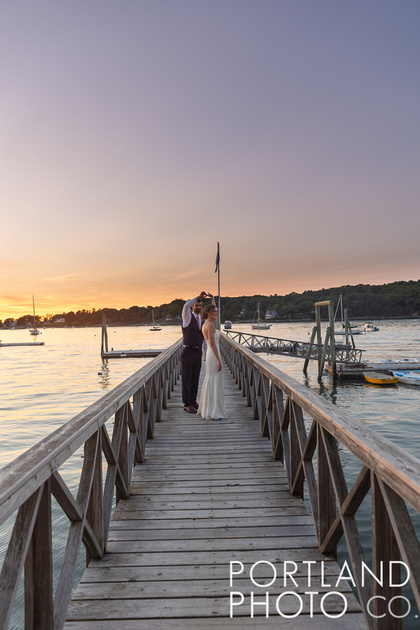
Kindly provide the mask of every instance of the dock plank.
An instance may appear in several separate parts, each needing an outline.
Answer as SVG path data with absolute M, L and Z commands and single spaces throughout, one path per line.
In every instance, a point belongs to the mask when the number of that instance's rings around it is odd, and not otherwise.
M 283 465 L 272 459 L 269 440 L 260 436 L 259 428 L 237 385 L 224 368 L 226 399 L 228 418 L 220 421 L 209 421 L 183 412 L 179 383 L 175 389 L 147 447 L 145 462 L 134 471 L 130 498 L 119 502 L 111 522 L 106 553 L 102 559 L 91 560 L 74 595 L 68 611 L 65 628 L 75 630 L 163 630 L 220 628 L 267 629 L 293 626 L 295 630 L 334 628 L 357 630 L 367 627 L 360 608 L 346 581 L 339 579 L 340 570 L 335 561 L 319 552 L 311 517 L 301 499 L 290 495 Z M 267 592 L 268 618 L 264 605 L 254 605 L 255 619 L 251 615 L 251 591 L 255 591 L 256 601 L 262 602 Z M 230 608 L 231 591 L 244 593 L 244 603 Z M 243 564 L 243 572 L 234 577 L 231 588 L 229 571 L 231 560 L 238 571 Z M 281 617 L 276 606 L 277 597 L 286 591 L 294 593 L 281 597 Z M 302 612 L 295 616 L 298 596 L 302 606 Z M 326 595 L 325 609 L 331 617 L 326 616 L 320 604 Z M 309 591 L 314 591 L 312 615 Z M 273 570 L 276 576 L 271 586 L 263 586 L 273 579 Z M 345 600 L 347 612 L 341 615 Z

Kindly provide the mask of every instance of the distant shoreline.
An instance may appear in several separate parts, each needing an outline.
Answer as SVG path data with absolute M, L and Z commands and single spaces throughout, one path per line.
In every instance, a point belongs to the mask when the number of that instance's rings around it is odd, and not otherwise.
M 402 321 L 407 320 L 411 321 L 420 320 L 420 317 L 408 317 L 404 316 L 384 317 L 368 317 L 361 318 L 352 318 L 351 323 L 371 321 L 389 321 L 393 320 Z M 78 324 L 70 326 L 63 324 L 55 324 L 53 325 L 48 324 L 37 327 L 39 330 L 58 329 L 85 328 L 102 328 L 102 324 L 78 325 Z M 308 319 L 263 320 L 268 324 L 309 323 L 307 324 L 315 323 L 315 319 Z M 146 328 L 152 326 L 152 322 L 145 324 L 133 324 L 117 322 L 107 322 L 107 327 L 135 327 Z M 179 326 L 181 329 L 181 322 L 173 319 L 172 321 L 164 322 L 155 321 L 155 325 L 163 327 L 170 326 Z M 239 325 L 256 323 L 252 320 L 232 320 L 232 325 Z M 24 326 L 9 328 L 0 325 L 0 330 L 29 330 L 29 328 Z M 320 320 L 325 323 L 329 320 L 324 317 Z

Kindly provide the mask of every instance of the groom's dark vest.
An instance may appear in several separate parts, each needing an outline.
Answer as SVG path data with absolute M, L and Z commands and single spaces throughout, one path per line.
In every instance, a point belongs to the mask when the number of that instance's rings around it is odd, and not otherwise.
M 201 331 L 198 326 L 194 313 L 192 313 L 190 322 L 188 326 L 182 327 L 183 339 L 183 345 L 193 349 L 197 348 L 201 350 L 203 342 L 203 335 Z

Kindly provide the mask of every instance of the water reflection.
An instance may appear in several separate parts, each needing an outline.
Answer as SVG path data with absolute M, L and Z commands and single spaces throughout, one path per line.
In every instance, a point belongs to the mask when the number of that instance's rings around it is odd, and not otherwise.
M 314 390 L 321 396 L 329 401 L 335 405 L 337 404 L 337 386 L 335 382 L 330 383 L 326 383 L 323 379 L 318 379 L 318 390 Z
M 97 374 L 101 377 L 99 383 L 100 388 L 104 390 L 108 390 L 110 387 L 110 382 L 111 380 L 109 367 L 107 362 L 103 362 L 101 371 Z

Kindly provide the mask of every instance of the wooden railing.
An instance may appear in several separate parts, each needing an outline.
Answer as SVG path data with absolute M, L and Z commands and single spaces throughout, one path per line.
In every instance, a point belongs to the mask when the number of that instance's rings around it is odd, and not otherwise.
M 82 541 L 87 551 L 87 558 L 99 558 L 104 554 L 111 515 L 114 503 L 129 495 L 133 466 L 144 461 L 146 441 L 153 436 L 155 426 L 179 376 L 181 339 L 125 381 L 0 471 L 0 525 L 10 518 L 14 518 L 14 525 L 3 563 L 0 579 L 0 629 L 7 628 L 23 570 L 24 574 L 25 629 L 54 630 L 62 628 L 71 596 L 80 549 Z M 53 597 L 53 546 L 51 504 L 53 496 L 70 522 L 68 539 L 62 566 Z M 76 499 L 58 470 L 79 448 L 84 446 L 83 465 Z M 107 423 L 112 417 L 114 421 L 111 437 Z M 103 479 L 103 467 L 107 473 Z
M 321 553 L 337 556 L 337 544 L 344 539 L 360 603 L 364 612 L 367 627 L 379 630 L 396 630 L 403 627 L 402 620 L 410 605 L 399 586 L 407 570 L 414 600 L 420 608 L 420 546 L 407 504 L 420 513 L 420 460 L 416 458 L 296 381 L 225 335 L 221 335 L 221 351 L 249 406 L 253 408 L 255 420 L 259 420 L 261 433 L 271 440 L 273 458 L 284 462 L 291 494 L 303 497 L 305 485 Z M 371 533 L 372 562 L 367 562 L 356 520 L 356 514 L 369 493 L 371 497 L 372 524 Z M 339 452 L 344 447 L 352 452 L 360 464 L 360 472 L 349 490 Z M 382 574 L 383 567 L 382 587 L 377 580 Z M 398 576 L 397 568 L 402 568 L 403 575 Z M 374 576 L 364 569 L 368 565 Z M 414 620 L 415 612 L 411 611 L 410 618 Z
M 420 513 L 420 461 L 319 396 L 236 342 L 222 334 L 220 343 L 223 354 L 238 385 L 260 424 L 261 433 L 270 439 L 273 457 L 284 462 L 292 494 L 303 497 L 305 485 L 321 552 L 336 556 L 339 540 L 345 540 L 352 572 L 368 628 L 383 630 L 400 630 L 406 607 L 399 586 L 392 586 L 388 567 L 395 569 L 399 560 L 408 568 L 413 597 L 420 606 L 420 547 L 407 504 Z M 24 569 L 25 628 L 62 629 L 70 600 L 80 548 L 83 542 L 89 558 L 99 558 L 104 554 L 113 504 L 129 494 L 133 466 L 144 460 L 147 439 L 153 437 L 154 428 L 178 377 L 181 340 L 84 411 L 0 471 L 0 524 L 14 517 L 14 525 L 3 563 L 0 579 L 0 628 L 7 628 L 21 576 Z M 53 585 L 53 543 L 51 510 L 53 496 L 70 524 L 65 556 L 55 589 Z M 372 562 L 367 562 L 355 517 L 370 492 L 372 508 Z M 59 468 L 82 446 L 85 451 L 76 499 L 65 483 Z M 338 450 L 347 448 L 360 461 L 360 472 L 349 490 Z M 375 576 L 380 576 L 383 562 L 383 585 L 362 568 L 365 562 Z M 111 437 L 106 424 L 112 417 L 115 421 Z M 394 582 L 399 584 L 398 574 L 394 571 Z

